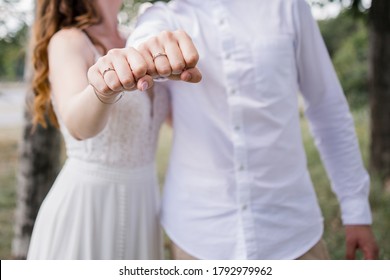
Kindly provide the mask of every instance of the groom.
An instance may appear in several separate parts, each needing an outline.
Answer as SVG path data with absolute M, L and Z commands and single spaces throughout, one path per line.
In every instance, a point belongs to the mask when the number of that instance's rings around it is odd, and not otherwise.
M 341 207 L 346 236 L 346 257 L 353 260 L 357 249 L 362 250 L 366 259 L 377 259 L 378 251 L 370 225 L 372 221 L 368 199 L 369 177 L 363 165 L 349 109 L 319 31 L 304 0 L 243 1 L 229 0 L 174 0 L 167 4 L 159 3 L 150 8 L 142 15 L 134 32 L 128 40 L 149 60 L 149 73 L 160 76 L 183 75 L 182 70 L 194 66 L 187 63 L 200 56 L 198 65 L 203 77 L 202 83 L 191 84 L 169 81 L 155 85 L 155 92 L 165 90 L 171 93 L 174 135 L 171 158 L 164 191 L 162 211 L 162 224 L 174 244 L 174 258 L 185 259 L 328 259 L 328 254 L 322 241 L 323 220 L 310 177 L 301 137 L 297 93 L 301 92 L 305 101 L 305 112 L 310 122 L 312 131 Z M 188 39 L 193 40 L 197 53 Z
M 349 109 L 317 26 L 304 0 L 245 1 L 227 0 L 174 0 L 167 4 L 158 3 L 142 15 L 134 32 L 129 39 L 129 44 L 135 46 L 149 61 L 149 73 L 162 76 L 176 75 L 190 77 L 183 69 L 192 67 L 191 61 L 200 57 L 198 66 L 203 76 L 202 83 L 191 84 L 169 81 L 155 85 L 155 92 L 165 90 L 171 93 L 173 116 L 174 139 L 170 163 L 163 197 L 162 224 L 174 244 L 174 257 L 194 259 L 324 259 L 329 257 L 322 241 L 323 220 L 310 177 L 301 137 L 297 97 L 297 92 L 301 92 L 305 101 L 305 112 L 335 192 L 340 203 L 346 236 L 346 258 L 353 259 L 357 249 L 362 250 L 366 259 L 378 258 L 378 251 L 370 225 L 372 221 L 368 199 L 370 179 L 363 165 Z

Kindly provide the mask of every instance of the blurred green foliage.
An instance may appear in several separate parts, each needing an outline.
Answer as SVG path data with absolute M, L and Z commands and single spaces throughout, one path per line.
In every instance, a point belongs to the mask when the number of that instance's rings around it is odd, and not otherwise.
M 335 18 L 318 22 L 330 55 L 332 57 L 333 63 L 349 103 L 353 107 L 360 107 L 367 104 L 368 98 L 368 29 L 365 17 L 356 17 L 346 11 Z
M 20 80 L 23 78 L 26 49 L 28 30 L 28 26 L 23 24 L 23 27 L 18 31 L 3 38 L 0 38 L 0 81 L 11 81 Z
M 171 0 L 124 0 L 123 3 L 121 11 L 119 15 L 119 20 L 120 24 L 125 25 L 131 25 L 133 24 L 135 19 L 139 12 L 139 9 L 142 4 L 149 3 L 153 3 L 161 1 L 162 2 L 168 2 Z

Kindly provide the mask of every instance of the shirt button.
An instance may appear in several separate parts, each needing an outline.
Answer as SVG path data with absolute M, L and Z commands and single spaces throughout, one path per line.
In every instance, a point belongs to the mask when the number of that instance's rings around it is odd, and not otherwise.
M 241 207 L 241 208 L 244 212 L 247 208 L 247 204 L 243 204 Z
M 239 131 L 240 130 L 240 126 L 236 125 L 234 128 L 234 130 Z
M 228 60 L 232 57 L 231 56 L 230 54 L 225 54 L 225 59 Z
M 244 170 L 244 166 L 241 164 L 238 169 L 239 171 L 243 171 Z
M 219 25 L 224 25 L 225 23 L 225 19 L 220 19 L 219 21 Z
M 230 91 L 230 95 L 235 95 L 236 94 L 236 90 L 235 89 L 231 89 Z

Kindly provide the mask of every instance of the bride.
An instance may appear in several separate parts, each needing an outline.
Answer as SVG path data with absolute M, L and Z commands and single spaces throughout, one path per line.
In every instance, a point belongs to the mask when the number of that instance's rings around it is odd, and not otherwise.
M 64 137 L 68 159 L 41 207 L 34 227 L 27 259 L 162 259 L 162 241 L 159 223 L 159 197 L 155 166 L 155 155 L 157 138 L 160 127 L 167 117 L 169 98 L 165 93 L 154 94 L 149 90 L 154 83 L 149 70 L 160 73 L 158 68 L 153 68 L 154 62 L 167 57 L 163 43 L 160 50 L 142 54 L 132 48 L 125 48 L 125 40 L 119 32 L 116 18 L 123 1 L 87 0 L 39 0 L 36 5 L 37 12 L 34 25 L 34 48 L 33 59 L 35 74 L 33 80 L 34 98 L 34 123 L 46 126 L 44 114 L 49 113 L 51 122 L 58 125 Z M 171 79 L 179 79 L 189 82 L 199 82 L 200 74 L 195 67 L 173 75 Z

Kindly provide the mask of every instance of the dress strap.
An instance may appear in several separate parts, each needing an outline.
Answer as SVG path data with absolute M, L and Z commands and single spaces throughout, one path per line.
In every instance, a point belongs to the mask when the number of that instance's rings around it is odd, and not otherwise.
M 87 42 L 89 46 L 93 52 L 95 57 L 95 61 L 96 61 L 102 56 L 99 52 L 96 47 L 92 42 L 87 32 L 83 30 L 82 33 L 85 35 L 86 39 Z

